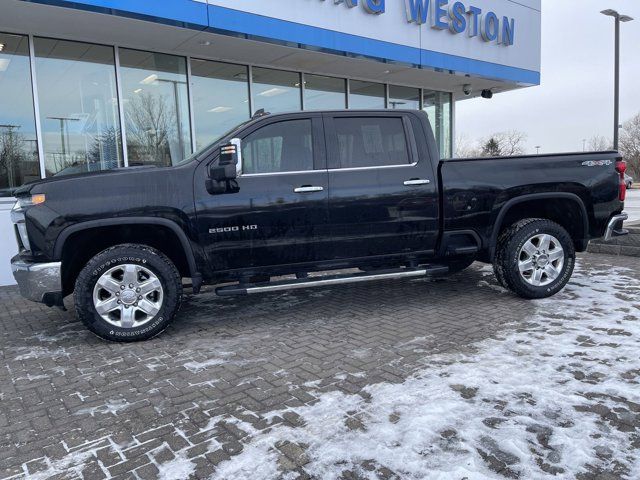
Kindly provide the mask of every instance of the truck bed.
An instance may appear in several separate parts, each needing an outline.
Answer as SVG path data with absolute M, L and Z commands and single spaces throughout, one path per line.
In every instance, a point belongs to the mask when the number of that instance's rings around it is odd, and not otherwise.
M 441 219 L 443 231 L 472 230 L 479 234 L 482 249 L 495 245 L 501 214 L 509 203 L 516 200 L 522 204 L 520 208 L 527 208 L 527 201 L 543 202 L 552 215 L 578 215 L 570 205 L 581 203 L 587 216 L 588 231 L 578 250 L 586 249 L 588 239 L 602 236 L 612 212 L 621 213 L 624 204 L 619 199 L 619 175 L 615 170 L 616 161 L 620 159 L 619 153 L 614 151 L 603 152 L 570 153 L 480 158 L 466 158 L 443 160 L 438 165 L 439 181 L 443 215 Z M 567 201 L 558 201 L 559 196 Z

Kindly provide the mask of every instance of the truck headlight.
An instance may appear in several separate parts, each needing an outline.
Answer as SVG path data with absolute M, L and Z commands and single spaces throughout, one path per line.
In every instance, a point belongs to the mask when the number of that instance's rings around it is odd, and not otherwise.
M 18 235 L 23 247 L 27 250 L 30 250 L 30 246 L 25 219 L 25 212 L 27 208 L 44 203 L 46 199 L 44 194 L 31 195 L 33 196 L 19 197 L 11 211 L 11 221 L 15 224 Z

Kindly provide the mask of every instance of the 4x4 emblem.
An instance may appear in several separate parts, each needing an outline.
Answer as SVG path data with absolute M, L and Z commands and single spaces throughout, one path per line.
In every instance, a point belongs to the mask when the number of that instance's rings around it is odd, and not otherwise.
M 582 166 L 594 167 L 597 166 L 608 166 L 610 165 L 614 162 L 610 160 L 599 160 L 595 161 L 586 161 L 582 162 Z

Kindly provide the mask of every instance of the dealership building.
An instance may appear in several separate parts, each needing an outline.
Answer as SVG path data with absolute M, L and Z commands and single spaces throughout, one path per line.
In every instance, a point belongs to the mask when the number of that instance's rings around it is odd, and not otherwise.
M 18 251 L 9 216 L 15 188 L 32 181 L 53 176 L 149 164 L 168 167 L 200 149 L 260 109 L 273 113 L 296 110 L 385 108 L 423 109 L 429 116 L 443 158 L 453 155 L 456 101 L 540 84 L 541 0 L 32 0 L 2 0 L 0 19 L 0 286 L 13 283 L 8 260 Z

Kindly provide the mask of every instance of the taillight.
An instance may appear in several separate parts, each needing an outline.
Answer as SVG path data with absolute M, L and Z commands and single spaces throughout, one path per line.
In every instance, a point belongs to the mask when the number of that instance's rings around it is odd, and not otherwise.
M 616 162 L 615 170 L 619 173 L 620 182 L 619 183 L 619 200 L 624 202 L 626 197 L 626 191 L 625 174 L 627 166 L 625 161 L 620 160 Z
M 627 166 L 625 161 L 621 161 L 621 160 L 616 162 L 616 168 L 615 166 L 616 171 L 622 175 L 624 175 L 626 171 Z

